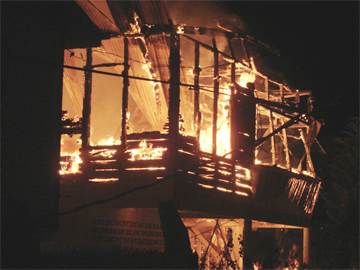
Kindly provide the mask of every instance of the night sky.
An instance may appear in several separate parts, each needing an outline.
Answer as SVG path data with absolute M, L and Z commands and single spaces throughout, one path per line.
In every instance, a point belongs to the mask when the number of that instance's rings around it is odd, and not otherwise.
M 245 24 L 245 32 L 279 49 L 281 53 L 279 57 L 272 55 L 267 60 L 283 73 L 286 80 L 298 90 L 312 90 L 315 99 L 314 110 L 314 116 L 319 120 L 323 119 L 325 123 L 320 132 L 319 137 L 336 133 L 343 128 L 347 118 L 359 115 L 359 1 L 347 2 L 318 1 L 300 2 L 285 1 L 277 2 L 260 2 L 254 1 L 250 2 L 233 1 L 219 3 L 219 8 L 225 8 L 230 13 L 237 14 Z

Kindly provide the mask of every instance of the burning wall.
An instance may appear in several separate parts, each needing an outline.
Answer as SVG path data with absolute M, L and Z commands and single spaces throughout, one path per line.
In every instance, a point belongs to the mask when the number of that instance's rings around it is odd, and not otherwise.
M 219 54 L 216 67 L 214 63 L 214 55 L 212 48 L 219 42 L 224 43 L 225 37 L 221 36 L 214 39 L 205 36 L 201 39 L 208 41 L 198 48 L 198 63 L 196 63 L 195 35 L 187 35 L 180 38 L 182 60 L 180 76 L 180 109 L 181 125 L 179 129 L 183 135 L 196 137 L 198 125 L 200 130 L 199 142 L 201 151 L 212 152 L 213 131 L 217 132 L 216 155 L 222 155 L 231 152 L 230 139 L 230 95 L 234 92 L 232 80 L 244 87 L 248 81 L 255 83 L 254 97 L 283 104 L 288 103 L 296 105 L 296 94 L 285 86 L 269 79 L 257 71 L 254 61 L 250 63 L 236 62 L 234 70 L 232 67 L 234 60 L 225 54 Z M 169 50 L 168 45 L 170 37 L 155 35 L 146 39 L 134 37 L 130 39 L 129 54 L 129 60 L 130 66 L 129 75 L 134 77 L 130 79 L 127 121 L 127 134 L 154 131 L 166 133 L 169 96 Z M 94 73 L 92 87 L 92 101 L 90 145 L 97 145 L 120 144 L 121 124 L 121 110 L 123 77 Z M 302 151 L 290 152 L 284 148 L 291 148 L 292 141 L 301 146 L 301 133 L 293 127 L 285 129 L 277 135 L 266 141 L 256 149 L 258 162 L 270 164 L 277 164 L 284 167 L 298 167 L 304 147 Z M 113 38 L 109 40 L 104 40 L 101 47 L 93 49 L 93 70 L 122 75 L 124 51 L 123 38 Z M 64 69 L 64 93 L 63 108 L 67 110 L 70 116 L 76 117 L 81 109 L 83 86 L 83 76 L 80 71 Z M 258 103 L 256 115 L 256 139 L 264 137 L 290 119 L 291 114 L 275 113 Z M 65 65 L 83 68 L 85 51 L 80 49 L 72 51 L 65 51 Z M 242 47 L 235 47 L 236 42 L 230 42 L 226 52 L 230 49 L 245 51 Z M 68 151 L 69 140 L 65 134 L 63 152 Z M 195 102 L 197 97 L 199 102 L 199 113 L 196 118 Z M 298 124 L 298 128 L 306 129 L 306 125 Z M 218 93 L 214 93 L 215 83 L 218 87 Z M 235 74 L 232 79 L 232 68 Z M 291 162 L 289 154 L 294 158 Z M 215 109 L 217 116 L 213 117 Z
M 117 28 L 112 38 L 103 40 L 101 46 L 91 50 L 92 62 L 85 67 L 92 69 L 90 129 L 89 146 L 83 144 L 82 153 L 91 157 L 93 170 L 97 171 L 113 173 L 108 179 L 119 179 L 119 170 L 135 170 L 155 168 L 163 170 L 168 165 L 160 163 L 167 161 L 172 154 L 168 148 L 171 141 L 169 133 L 169 116 L 174 117 L 171 106 L 170 86 L 179 85 L 179 119 L 177 149 L 189 157 L 188 161 L 177 160 L 180 167 L 187 163 L 209 160 L 211 154 L 213 158 L 223 156 L 227 159 L 234 159 L 248 170 L 253 164 L 275 165 L 288 171 L 315 176 L 310 156 L 310 147 L 319 129 L 317 121 L 307 115 L 311 110 L 311 93 L 292 90 L 284 84 L 271 79 L 257 70 L 258 60 L 251 57 L 245 43 L 253 43 L 268 50 L 264 44 L 241 34 L 242 30 L 221 21 L 217 22 L 218 29 L 188 26 L 184 24 L 176 26 L 166 24 L 164 19 L 159 21 L 157 13 L 144 13 L 147 4 L 134 3 L 130 5 L 129 24 L 125 24 L 115 11 L 122 12 L 117 5 L 110 3 L 110 11 L 115 19 Z M 84 91 L 83 67 L 86 63 L 86 49 L 78 49 L 70 51 L 65 51 L 64 88 L 63 108 L 74 118 L 81 115 Z M 62 137 L 63 173 L 73 173 L 78 168 L 81 140 L 79 134 L 68 133 Z M 179 71 L 179 81 L 174 83 L 172 79 L 171 51 L 175 43 L 179 43 L 180 56 Z M 213 165 L 204 164 L 206 178 L 217 179 L 216 173 L 210 176 Z M 140 165 L 145 160 L 156 161 L 156 166 Z M 247 83 L 253 83 L 254 90 L 247 90 Z M 124 158 L 130 163 L 115 164 Z M 214 188 L 205 181 L 201 186 Z M 174 44 L 171 35 L 176 35 L 178 39 Z M 129 87 L 125 88 L 125 76 L 129 82 Z M 107 32 L 111 25 L 102 26 Z M 87 163 L 79 166 L 87 169 Z M 216 186 L 222 190 L 229 190 L 224 187 Z M 248 191 L 238 191 L 248 195 Z M 124 43 L 128 39 L 128 48 Z M 98 157 L 106 160 L 94 160 Z M 199 160 L 199 152 L 202 156 Z

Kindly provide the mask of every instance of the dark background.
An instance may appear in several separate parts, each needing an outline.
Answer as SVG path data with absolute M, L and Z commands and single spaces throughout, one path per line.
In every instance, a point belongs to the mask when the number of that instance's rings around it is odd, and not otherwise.
M 288 85 L 300 90 L 311 90 L 315 99 L 314 108 L 314 115 L 317 120 L 325 122 L 319 134 L 319 139 L 329 134 L 336 134 L 345 127 L 348 117 L 359 116 L 359 2 L 355 1 L 306 1 L 302 2 L 284 1 L 269 2 L 257 1 L 248 2 L 236 1 L 218 3 L 220 8 L 224 8 L 230 13 L 238 15 L 245 25 L 245 32 L 271 45 L 280 50 L 280 56 L 268 53 L 265 58 L 269 65 L 283 74 L 284 78 Z

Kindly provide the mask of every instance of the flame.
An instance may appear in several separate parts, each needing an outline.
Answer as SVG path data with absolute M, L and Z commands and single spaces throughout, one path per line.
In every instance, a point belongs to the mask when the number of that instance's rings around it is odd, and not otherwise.
M 145 139 L 139 143 L 139 147 L 140 148 L 127 150 L 126 152 L 130 153 L 131 157 L 129 160 L 133 161 L 138 160 L 157 160 L 162 159 L 163 152 L 167 150 L 167 148 L 162 148 L 160 147 L 156 148 L 152 148 L 153 144 L 148 142 L 147 143 Z
M 242 73 L 238 82 L 239 85 L 243 87 L 246 87 L 247 83 L 251 83 L 255 82 L 255 78 L 256 78 L 254 73 L 252 72 L 249 73 L 245 72 L 243 73 Z
M 184 34 L 184 26 L 186 26 L 186 24 L 182 24 L 178 26 L 177 29 L 176 33 L 179 34 Z
M 62 154 L 61 156 L 66 158 L 66 161 L 60 161 L 61 170 L 59 172 L 60 175 L 70 174 L 74 174 L 81 173 L 80 169 L 80 165 L 82 162 L 81 158 L 79 153 L 74 153 L 72 154 Z
M 227 85 L 220 90 L 222 90 L 221 94 L 218 99 L 218 108 L 217 123 L 216 146 L 216 155 L 224 155 L 230 152 L 230 124 L 229 113 L 230 103 L 229 105 L 231 91 L 228 83 Z M 200 151 L 212 153 L 212 124 L 208 124 L 207 126 L 203 126 L 200 132 Z M 206 104 L 201 104 L 200 109 L 205 112 L 210 112 Z
M 103 139 L 99 141 L 96 145 L 101 146 L 119 145 L 121 144 L 121 141 L 120 140 L 116 140 L 112 137 L 111 137 L 107 139 Z
M 133 12 L 134 24 L 132 23 L 130 23 L 131 30 L 126 33 L 129 34 L 141 34 L 141 26 L 140 28 L 139 23 L 138 21 L 139 17 L 136 12 Z

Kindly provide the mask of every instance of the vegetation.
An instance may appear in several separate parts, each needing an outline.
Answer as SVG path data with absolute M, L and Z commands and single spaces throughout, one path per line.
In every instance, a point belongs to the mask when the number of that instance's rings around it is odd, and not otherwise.
M 315 167 L 319 176 L 323 181 L 322 188 L 319 199 L 313 215 L 313 225 L 311 237 L 311 253 L 312 265 L 314 269 L 359 269 L 359 117 L 349 119 L 346 128 L 337 135 L 333 135 L 326 137 L 321 143 L 327 154 L 315 155 L 314 157 Z

